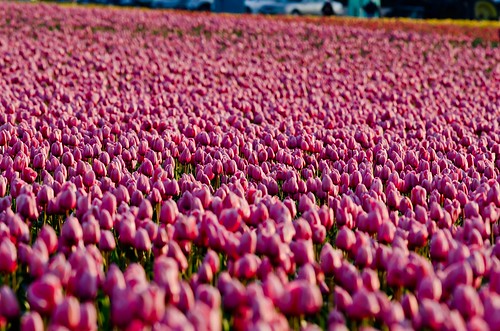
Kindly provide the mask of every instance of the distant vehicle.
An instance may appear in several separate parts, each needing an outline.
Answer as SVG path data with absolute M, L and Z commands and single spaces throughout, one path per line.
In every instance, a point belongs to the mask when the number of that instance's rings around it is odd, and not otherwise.
M 151 0 L 149 4 L 150 8 L 160 8 L 179 9 L 186 9 L 186 0 Z
M 247 13 L 259 13 L 260 8 L 265 5 L 274 3 L 276 1 L 268 0 L 249 0 L 245 1 L 245 8 Z
M 213 8 L 214 0 L 188 0 L 187 5 L 187 10 L 206 11 L 211 11 Z M 271 3 L 274 1 L 268 0 L 245 0 L 245 13 L 257 13 L 259 8 L 266 3 Z
M 317 0 L 245 0 L 245 10 L 247 13 L 266 14 L 283 14 L 306 15 L 344 15 L 344 7 L 339 1 Z M 188 10 L 210 11 L 214 1 L 212 0 L 189 0 L 186 6 Z
M 265 5 L 264 5 L 259 9 L 259 13 L 266 14 L 280 14 L 303 15 L 344 15 L 344 6 L 340 2 L 336 1 L 314 0 L 277 0 Z
M 390 17 L 405 17 L 428 18 L 442 18 L 465 19 L 488 20 L 498 20 L 500 17 L 500 0 L 382 0 L 381 6 L 385 16 Z
M 186 7 L 189 10 L 204 11 L 210 11 L 213 3 L 213 0 L 188 0 L 186 6 Z

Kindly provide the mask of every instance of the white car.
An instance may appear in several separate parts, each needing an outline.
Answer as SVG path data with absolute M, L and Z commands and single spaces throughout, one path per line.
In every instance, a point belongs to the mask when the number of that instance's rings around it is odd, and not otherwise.
M 259 13 L 266 14 L 281 14 L 304 15 L 344 15 L 344 8 L 342 4 L 336 1 L 314 0 L 275 0 L 260 7 Z
M 246 12 L 249 13 L 253 13 L 255 14 L 260 13 L 261 6 L 262 7 L 266 5 L 271 5 L 277 1 L 273 0 L 246 0 L 245 3 Z

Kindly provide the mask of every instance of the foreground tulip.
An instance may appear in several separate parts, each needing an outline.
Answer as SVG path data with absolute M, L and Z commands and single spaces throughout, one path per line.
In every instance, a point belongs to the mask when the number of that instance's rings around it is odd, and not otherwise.
M 15 295 L 11 288 L 4 285 L 0 289 L 0 316 L 4 316 L 8 319 L 13 319 L 19 316 L 20 310 L 19 304 Z
M 179 271 L 177 262 L 172 258 L 164 257 L 160 257 L 155 261 L 153 269 L 154 281 L 161 287 L 165 290 L 166 296 L 167 301 L 171 300 L 174 302 L 178 301 L 181 290 L 179 278 Z
M 149 324 L 153 324 L 159 321 L 163 317 L 165 310 L 165 294 L 164 290 L 156 286 L 150 286 L 139 295 L 138 302 L 138 313 L 142 320 Z
M 66 327 L 70 329 L 74 329 L 79 325 L 80 321 L 80 305 L 78 301 L 75 297 L 66 297 L 55 307 L 52 318 L 52 322 L 58 325 Z
M 97 312 L 95 306 L 91 303 L 84 303 L 80 305 L 80 319 L 79 323 L 76 327 L 76 329 L 84 331 L 93 331 L 97 330 Z
M 77 218 L 70 216 L 63 224 L 61 232 L 61 236 L 65 241 L 69 245 L 77 245 L 83 238 L 83 232 L 82 227 L 80 223 Z
M 30 307 L 41 314 L 50 314 L 54 309 L 63 299 L 62 288 L 59 280 L 56 276 L 52 275 L 45 275 L 40 279 L 32 283 L 28 289 L 27 295 L 27 299 L 30 305 Z
M 318 312 L 323 303 L 321 293 L 318 287 L 302 280 L 297 280 L 286 285 L 280 300 L 279 303 L 279 308 L 283 313 L 296 316 L 304 314 L 313 314 Z
M 0 272 L 5 273 L 10 273 L 17 269 L 17 251 L 15 245 L 7 238 L 5 237 L 0 239 Z
M 341 266 L 342 257 L 342 253 L 336 250 L 328 243 L 323 246 L 320 255 L 320 263 L 322 271 L 327 275 L 333 275 Z
M 350 317 L 359 320 L 365 318 L 373 317 L 380 312 L 380 307 L 374 294 L 363 289 L 356 292 L 352 298 L 352 304 L 347 308 L 347 312 Z
M 16 202 L 17 212 L 23 216 L 23 217 L 34 220 L 34 219 L 38 218 L 38 211 L 37 209 L 35 197 L 31 195 L 25 194 L 21 194 L 21 195 L 17 197 Z
M 127 289 L 118 289 L 118 288 L 113 291 L 111 298 L 111 319 L 116 326 L 124 327 L 128 325 L 133 319 L 135 314 L 139 307 L 138 304 L 138 297 L 134 292 Z
M 44 329 L 44 324 L 42 318 L 39 313 L 33 311 L 27 313 L 22 317 L 21 322 L 21 330 L 24 331 L 43 331 Z
M 484 311 L 483 304 L 480 299 L 477 293 L 473 287 L 465 285 L 459 285 L 453 292 L 453 305 L 462 315 L 465 319 L 469 319 L 476 316 L 483 316 Z

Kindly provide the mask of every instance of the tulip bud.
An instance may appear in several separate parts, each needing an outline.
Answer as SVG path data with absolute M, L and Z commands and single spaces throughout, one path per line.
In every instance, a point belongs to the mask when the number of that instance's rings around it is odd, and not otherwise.
M 68 211 L 74 209 L 76 206 L 77 201 L 76 197 L 76 193 L 73 187 L 63 185 L 61 189 L 61 191 L 58 195 L 56 204 L 62 209 L 60 210 Z
M 134 291 L 130 291 L 129 289 L 115 289 L 112 294 L 111 299 L 111 319 L 115 325 L 122 328 L 129 325 L 129 324 L 133 319 L 136 313 L 139 309 L 139 303 L 137 295 Z
M 453 292 L 453 297 L 452 306 L 459 311 L 466 320 L 476 316 L 483 316 L 484 310 L 483 303 L 482 303 L 476 290 L 472 286 L 462 285 L 458 285 Z
M 334 274 L 342 265 L 342 252 L 333 248 L 330 243 L 326 243 L 323 247 L 320 254 L 320 261 L 321 269 L 325 275 L 330 276 Z
M 430 255 L 432 259 L 440 260 L 444 260 L 448 257 L 449 249 L 449 245 L 448 241 L 446 237 L 442 231 L 437 231 L 433 236 L 430 243 Z
M 286 285 L 279 302 L 279 308 L 284 314 L 296 316 L 306 314 L 314 314 L 318 312 L 321 307 L 323 302 L 322 299 L 321 292 L 318 286 L 314 285 L 302 280 L 296 280 Z
M 350 251 L 351 249 L 354 245 L 356 241 L 355 235 L 353 231 L 346 227 L 342 227 L 339 231 L 337 235 L 336 242 L 336 246 L 343 250 L 344 251 Z
M 142 251 L 148 251 L 151 249 L 152 245 L 148 232 L 143 228 L 139 228 L 141 229 L 138 229 L 135 235 L 134 244 L 134 246 L 137 250 Z
M 4 316 L 8 319 L 13 319 L 19 316 L 20 312 L 20 307 L 14 292 L 10 287 L 5 285 L 0 288 L 0 316 Z
M 17 251 L 15 246 L 12 242 L 8 237 L 0 238 L 0 272 L 7 273 L 11 273 L 15 271 L 17 267 Z
M 244 254 L 248 253 L 252 254 L 255 253 L 257 242 L 257 236 L 255 232 L 256 231 L 246 231 L 242 236 L 238 249 L 238 252 L 240 256 L 244 255 Z
M 21 320 L 21 330 L 26 331 L 44 331 L 44 324 L 42 318 L 38 312 L 34 311 L 27 312 L 29 313 L 24 314 Z
M 196 299 L 199 301 L 203 302 L 207 305 L 212 309 L 217 309 L 220 307 L 221 303 L 221 296 L 218 290 L 215 288 L 209 285 L 202 284 L 197 287 L 196 292 Z
M 27 299 L 29 304 L 32 309 L 42 314 L 50 314 L 58 304 L 62 301 L 63 297 L 62 291 L 61 284 L 59 280 L 55 275 L 48 274 L 33 282 L 29 287 L 27 293 Z
M 83 177 L 83 183 L 86 187 L 90 187 L 94 185 L 96 180 L 96 176 L 94 171 L 92 170 L 88 170 Z
M 223 210 L 219 218 L 219 222 L 226 227 L 227 230 L 231 232 L 235 232 L 239 227 L 242 220 L 240 215 L 236 209 L 235 208 L 231 208 L 229 209 Z
M 76 217 L 71 216 L 67 218 L 62 227 L 61 234 L 62 239 L 70 246 L 78 244 L 83 238 L 83 230 L 81 225 Z
M 80 320 L 80 305 L 78 301 L 75 297 L 69 296 L 61 301 L 57 306 L 54 311 L 52 317 L 52 322 L 58 325 L 64 326 L 70 329 L 74 329 L 79 324 Z
M 99 249 L 103 251 L 112 251 L 116 248 L 116 244 L 114 236 L 112 232 L 108 230 L 101 230 L 101 233 L 99 243 Z
M 138 313 L 142 320 L 149 324 L 153 324 L 157 322 L 164 316 L 165 310 L 165 294 L 164 290 L 155 285 L 150 285 L 143 291 L 139 294 L 138 301 Z
M 162 205 L 160 213 L 160 222 L 164 224 L 173 224 L 175 221 L 179 213 L 176 203 L 172 200 L 166 200 Z
M 364 289 L 361 289 L 357 292 L 356 292 L 352 298 L 352 303 L 347 309 L 347 313 L 351 318 L 359 320 L 366 318 L 370 318 L 376 316 L 380 311 L 380 307 L 376 297 L 373 293 L 368 291 Z
M 301 266 L 305 264 L 314 262 L 314 251 L 312 241 L 308 240 L 298 240 L 290 244 L 290 247 L 294 255 L 295 261 L 297 265 Z
M 140 204 L 138 213 L 137 217 L 141 220 L 148 219 L 152 219 L 153 213 L 153 209 L 151 204 L 149 200 L 145 199 L 144 198 Z
M 377 291 L 379 290 L 380 286 L 380 281 L 377 274 L 374 270 L 366 268 L 362 271 L 361 276 L 363 284 L 363 285 L 367 290 L 372 292 Z
M 55 252 L 57 248 L 58 242 L 57 234 L 56 233 L 54 229 L 49 225 L 44 225 L 39 233 L 38 238 L 40 238 L 44 242 L 49 254 L 51 254 Z
M 420 281 L 420 283 L 418 287 L 417 296 L 419 300 L 423 300 L 425 298 L 437 301 L 439 301 L 441 297 L 442 291 L 442 287 L 441 282 L 437 277 L 429 276 Z
M 97 326 L 97 312 L 95 307 L 92 303 L 88 302 L 89 303 L 84 303 L 80 305 L 80 320 L 78 325 L 76 329 L 84 331 L 95 331 L 98 329 Z
M 194 304 L 195 300 L 193 292 L 189 284 L 184 281 L 180 283 L 180 288 L 179 297 L 178 301 L 176 305 L 178 309 L 179 309 L 183 312 L 186 312 L 190 310 Z
M 179 269 L 176 260 L 168 257 L 163 256 L 156 259 L 154 263 L 153 270 L 153 277 L 156 284 L 165 289 L 166 296 L 166 300 L 169 301 L 178 302 L 181 289 L 180 286 L 179 273 Z
M 126 286 L 124 276 L 123 274 L 116 264 L 111 264 L 109 268 L 107 275 L 106 273 L 106 278 L 103 285 L 103 289 L 104 291 L 108 296 L 112 294 L 114 289 L 116 288 L 120 289 L 124 289 Z
M 38 211 L 37 209 L 35 197 L 31 195 L 25 194 L 21 194 L 17 197 L 16 202 L 16 209 L 19 214 L 24 217 L 29 219 L 34 220 L 39 217 L 38 216 Z
M 99 224 L 96 220 L 92 218 L 92 219 L 84 223 L 82 227 L 83 239 L 85 245 L 93 244 L 97 244 L 99 242 L 101 233 L 100 231 Z

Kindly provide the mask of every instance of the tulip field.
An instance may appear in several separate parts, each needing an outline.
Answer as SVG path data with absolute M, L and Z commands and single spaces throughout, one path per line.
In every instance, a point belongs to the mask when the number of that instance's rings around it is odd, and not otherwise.
M 500 24 L 409 21 L 258 17 L 128 9 L 0 2 L 0 330 L 347 330 L 500 330 Z

